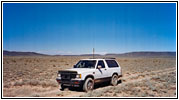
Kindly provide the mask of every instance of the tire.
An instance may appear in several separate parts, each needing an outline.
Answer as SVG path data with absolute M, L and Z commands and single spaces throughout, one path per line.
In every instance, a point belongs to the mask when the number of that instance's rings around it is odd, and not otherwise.
M 121 76 L 118 80 L 118 84 L 121 84 L 122 82 L 122 78 Z
M 114 74 L 111 79 L 111 85 L 116 86 L 118 83 L 118 78 L 117 74 Z
M 65 87 L 62 83 L 61 85 L 61 89 L 59 89 L 63 91 L 66 87 L 66 85 Z
M 94 86 L 94 80 L 91 78 L 87 78 L 84 84 L 83 85 L 83 90 L 86 92 L 93 90 Z

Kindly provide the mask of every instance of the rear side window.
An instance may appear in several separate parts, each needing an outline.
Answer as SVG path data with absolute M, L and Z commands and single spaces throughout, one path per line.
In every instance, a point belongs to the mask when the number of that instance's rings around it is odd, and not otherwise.
M 116 61 L 114 60 L 106 60 L 107 64 L 109 68 L 116 67 L 118 67 L 118 65 Z

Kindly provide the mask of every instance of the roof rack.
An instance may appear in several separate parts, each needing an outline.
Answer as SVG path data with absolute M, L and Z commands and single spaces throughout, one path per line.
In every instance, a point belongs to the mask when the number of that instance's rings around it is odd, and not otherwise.
M 117 58 L 109 57 L 105 57 L 101 58 L 88 58 L 91 59 L 115 59 Z
M 102 59 L 115 59 L 117 58 L 109 57 L 105 57 Z

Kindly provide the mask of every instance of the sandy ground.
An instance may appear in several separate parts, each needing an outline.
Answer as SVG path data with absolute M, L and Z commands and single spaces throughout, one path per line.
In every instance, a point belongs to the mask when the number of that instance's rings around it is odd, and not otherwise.
M 76 88 L 65 89 L 64 91 L 61 91 L 60 88 L 55 80 L 57 72 L 60 69 L 70 68 L 73 65 L 80 59 L 85 58 L 90 58 L 88 57 L 4 57 L 3 60 L 3 96 L 6 97 L 176 97 L 176 63 L 175 58 L 118 58 L 116 59 L 120 64 L 123 70 L 123 77 L 121 78 L 122 82 L 118 84 L 118 85 L 114 87 L 107 83 L 100 85 L 95 86 L 94 91 L 86 93 L 80 89 Z

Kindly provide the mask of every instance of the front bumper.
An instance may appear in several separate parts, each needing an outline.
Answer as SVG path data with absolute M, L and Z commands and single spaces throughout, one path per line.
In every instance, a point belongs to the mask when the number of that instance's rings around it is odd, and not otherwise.
M 61 78 L 56 78 L 56 81 L 60 84 L 64 84 L 62 85 L 67 86 L 78 87 L 83 86 L 84 81 L 82 80 L 70 80 L 66 81 L 59 79 Z

